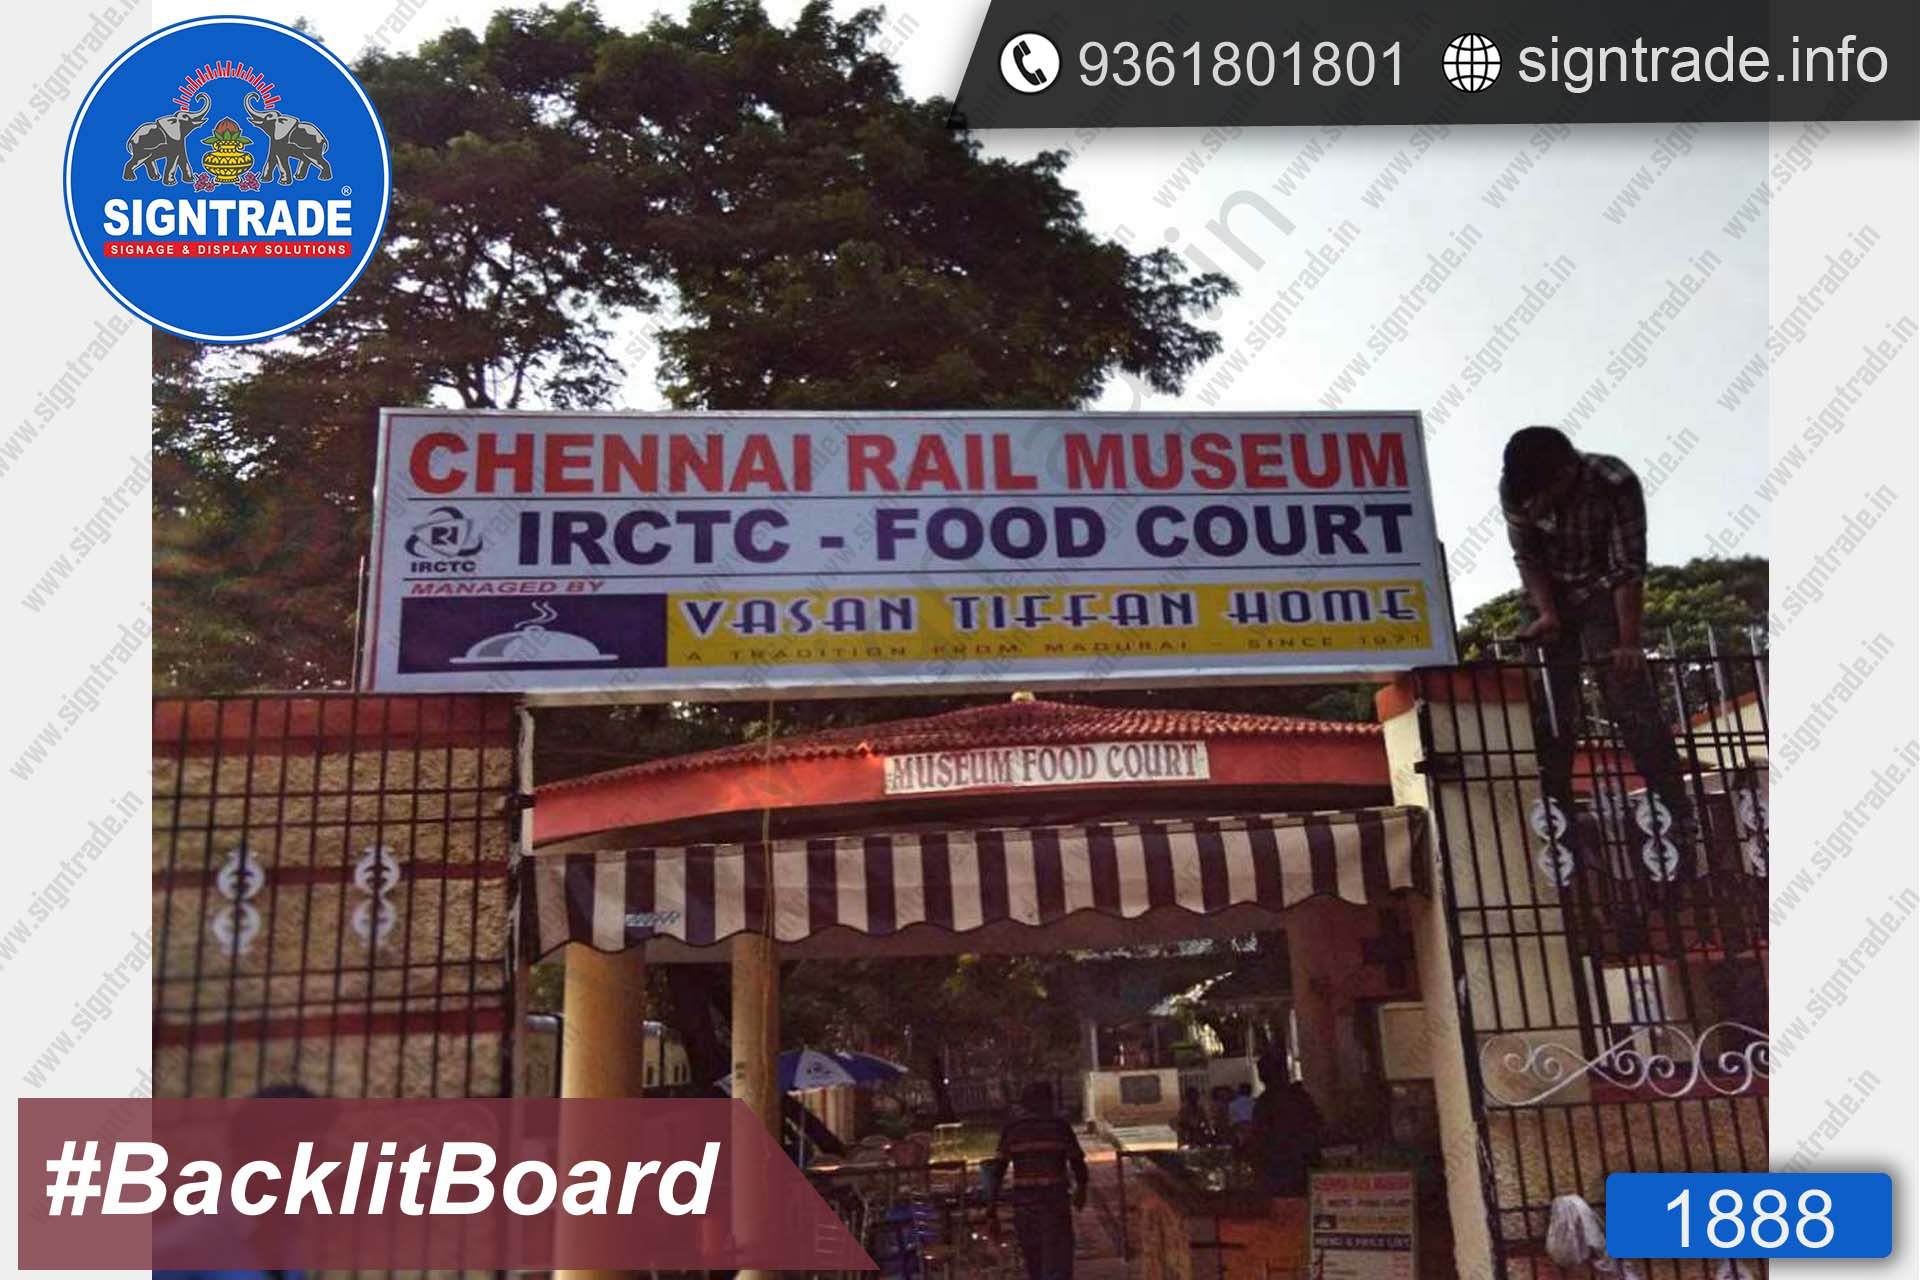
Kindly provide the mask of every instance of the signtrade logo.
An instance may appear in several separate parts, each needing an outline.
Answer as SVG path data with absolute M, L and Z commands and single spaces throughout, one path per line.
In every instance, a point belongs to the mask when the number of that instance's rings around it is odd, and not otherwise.
M 154 32 L 106 68 L 83 102 L 69 137 L 64 173 L 68 221 L 80 252 L 104 287 L 136 316 L 183 337 L 208 342 L 254 342 L 299 328 L 342 298 L 378 249 L 392 189 L 387 141 L 371 101 L 343 62 L 324 46 L 292 28 L 252 17 L 192 19 Z

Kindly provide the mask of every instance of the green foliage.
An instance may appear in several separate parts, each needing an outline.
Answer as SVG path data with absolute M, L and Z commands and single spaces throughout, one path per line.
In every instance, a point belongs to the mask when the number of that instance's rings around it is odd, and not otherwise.
M 159 687 L 192 690 L 341 685 L 349 678 L 357 569 L 367 542 L 378 407 L 441 403 L 475 408 L 607 406 L 631 365 L 657 345 L 663 389 L 673 405 L 697 408 L 1060 408 L 1085 402 L 1121 369 L 1169 392 L 1220 343 L 1192 320 L 1232 289 L 1223 276 L 1191 276 L 1169 251 L 1138 256 L 1087 231 L 1058 153 L 1021 163 L 985 158 L 971 137 L 947 129 L 948 103 L 906 98 L 889 59 L 871 47 L 877 13 L 834 19 L 826 3 L 809 4 L 788 27 L 772 22 L 755 0 L 700 0 L 687 15 L 623 33 L 586 5 L 498 11 L 480 33 L 456 26 L 409 54 L 368 53 L 356 69 L 383 116 L 392 148 L 396 188 L 383 249 L 343 302 L 285 341 L 218 353 L 162 338 L 154 356 Z M 699 738 L 702 727 L 647 716 L 623 726 Z M 616 347 L 615 324 L 659 316 L 649 335 Z
M 1700 557 L 1678 566 L 1655 565 L 1648 568 L 1644 603 L 1643 632 L 1650 645 L 1666 646 L 1669 633 L 1677 653 L 1705 653 L 1708 628 L 1715 630 L 1723 646 L 1738 637 L 1743 652 L 1746 628 L 1767 626 L 1768 588 L 1768 561 L 1759 557 L 1722 558 Z M 1463 659 L 1493 658 L 1495 639 L 1512 636 L 1522 623 L 1524 595 L 1517 587 L 1480 605 L 1468 614 L 1457 635 Z
M 783 1039 L 790 1045 L 805 1043 L 873 1052 L 893 1058 L 924 1076 L 932 1055 L 945 1053 L 951 1074 L 1021 1079 L 1071 1070 L 1078 1066 L 1078 1007 L 1072 995 L 1074 960 L 1066 954 L 929 957 L 798 963 L 782 978 Z

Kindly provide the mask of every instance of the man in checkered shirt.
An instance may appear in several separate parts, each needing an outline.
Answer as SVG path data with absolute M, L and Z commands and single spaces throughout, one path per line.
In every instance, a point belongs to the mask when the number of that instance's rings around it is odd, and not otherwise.
M 1540 646 L 1547 667 L 1550 699 L 1534 709 L 1545 794 L 1571 815 L 1571 784 L 1582 662 L 1591 664 L 1609 716 L 1647 786 L 1674 818 L 1671 838 L 1685 868 L 1689 859 L 1690 814 L 1671 729 L 1649 672 L 1642 637 L 1647 527 L 1643 490 L 1633 470 L 1617 457 L 1578 451 L 1564 433 L 1542 425 L 1516 431 L 1506 446 L 1500 492 L 1511 544 L 1531 615 L 1517 636 Z

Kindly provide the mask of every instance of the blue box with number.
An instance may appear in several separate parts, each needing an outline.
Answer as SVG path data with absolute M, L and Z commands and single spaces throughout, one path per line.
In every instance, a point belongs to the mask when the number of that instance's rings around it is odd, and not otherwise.
M 1702 1174 L 1611 1174 L 1606 1181 L 1606 1229 L 1608 1253 L 1619 1259 L 1779 1257 L 1877 1258 L 1889 1255 L 1892 1243 L 1892 1184 L 1885 1173 L 1806 1173 Z

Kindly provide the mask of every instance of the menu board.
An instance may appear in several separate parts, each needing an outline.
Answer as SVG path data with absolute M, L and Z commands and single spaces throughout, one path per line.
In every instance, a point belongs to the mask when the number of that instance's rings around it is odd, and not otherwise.
M 1318 1280 L 1415 1280 L 1418 1271 L 1417 1236 L 1417 1205 L 1415 1177 L 1411 1171 L 1375 1170 L 1343 1170 L 1312 1173 L 1309 1186 L 1311 1273 Z

